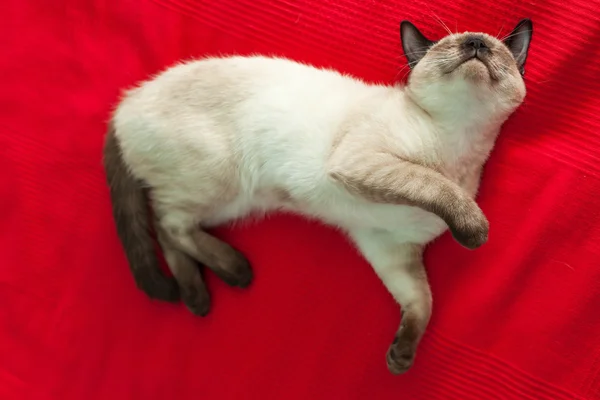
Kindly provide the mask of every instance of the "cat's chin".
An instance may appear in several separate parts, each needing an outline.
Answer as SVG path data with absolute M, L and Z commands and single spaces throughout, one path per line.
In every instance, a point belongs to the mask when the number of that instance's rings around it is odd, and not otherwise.
M 467 80 L 478 83 L 485 83 L 490 82 L 491 78 L 489 69 L 484 63 L 484 62 L 476 58 L 474 58 L 467 61 L 462 64 L 456 69 L 456 73 L 460 74 L 462 76 Z

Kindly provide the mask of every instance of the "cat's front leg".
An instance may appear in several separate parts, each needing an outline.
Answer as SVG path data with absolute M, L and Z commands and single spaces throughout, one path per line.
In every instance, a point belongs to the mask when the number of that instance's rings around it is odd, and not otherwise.
M 461 244 L 470 249 L 478 248 L 487 241 L 489 226 L 487 219 L 473 198 L 458 185 L 434 169 L 403 159 L 393 153 L 372 151 L 353 147 L 354 143 L 345 147 L 343 142 L 334 152 L 330 162 L 329 176 L 352 194 L 374 203 L 405 205 L 416 206 L 437 215 L 446 222 L 454 238 Z
M 423 249 L 422 245 L 407 243 L 398 243 L 391 233 L 368 229 L 360 229 L 349 232 L 351 237 L 365 258 L 371 265 L 388 290 L 401 307 L 401 323 L 387 354 L 387 364 L 390 371 L 395 374 L 400 374 L 405 372 L 412 366 L 418 345 L 430 319 L 432 302 L 431 293 L 422 259 Z

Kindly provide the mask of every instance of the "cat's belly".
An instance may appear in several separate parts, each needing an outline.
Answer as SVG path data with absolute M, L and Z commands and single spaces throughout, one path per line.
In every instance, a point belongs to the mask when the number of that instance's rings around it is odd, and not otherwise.
M 272 213 L 281 210 L 296 212 L 296 209 L 292 206 L 289 198 L 281 191 L 273 189 L 260 189 L 251 194 L 242 192 L 231 201 L 218 205 L 214 210 L 213 214 L 203 219 L 202 225 L 206 227 L 213 227 L 234 222 L 241 219 L 252 218 L 259 218 L 268 213 Z

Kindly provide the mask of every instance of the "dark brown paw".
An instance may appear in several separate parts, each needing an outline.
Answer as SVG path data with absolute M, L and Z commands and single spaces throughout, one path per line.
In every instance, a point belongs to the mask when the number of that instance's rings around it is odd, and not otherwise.
M 168 276 L 159 270 L 145 270 L 133 272 L 137 287 L 146 293 L 150 298 L 170 302 L 176 302 L 180 299 L 178 285 L 174 278 Z
M 401 335 L 396 337 L 389 349 L 386 356 L 387 365 L 390 372 L 395 375 L 403 374 L 408 371 L 413 364 L 416 350 L 416 344 L 413 340 L 403 339 Z
M 194 314 L 200 316 L 205 316 L 209 313 L 210 309 L 210 296 L 203 282 L 199 282 L 194 286 L 191 285 L 181 290 L 181 298 L 183 302 L 190 311 Z
M 185 299 L 183 301 L 187 308 L 194 314 L 203 317 L 209 313 L 210 309 L 210 297 L 206 296 L 205 298 Z
M 227 257 L 228 258 L 221 261 L 221 268 L 214 269 L 215 273 L 224 281 L 229 285 L 244 288 L 249 286 L 253 279 L 253 272 L 247 259 L 239 252 L 235 251 Z
M 481 210 L 478 207 L 470 213 L 459 219 L 455 225 L 450 227 L 451 232 L 453 236 L 460 244 L 469 249 L 475 249 L 487 242 L 489 230 L 489 222 Z

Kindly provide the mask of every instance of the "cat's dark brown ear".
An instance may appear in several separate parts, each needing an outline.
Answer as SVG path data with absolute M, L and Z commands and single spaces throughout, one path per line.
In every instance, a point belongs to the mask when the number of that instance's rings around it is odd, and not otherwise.
M 404 53 L 408 61 L 409 67 L 412 68 L 423 58 L 429 49 L 435 42 L 428 39 L 419 31 L 415 25 L 405 19 L 400 25 L 400 35 Z
M 504 39 L 504 43 L 512 53 L 515 59 L 520 72 L 524 76 L 524 68 L 528 53 L 529 46 L 532 38 L 533 26 L 531 19 L 522 19 L 508 36 Z

